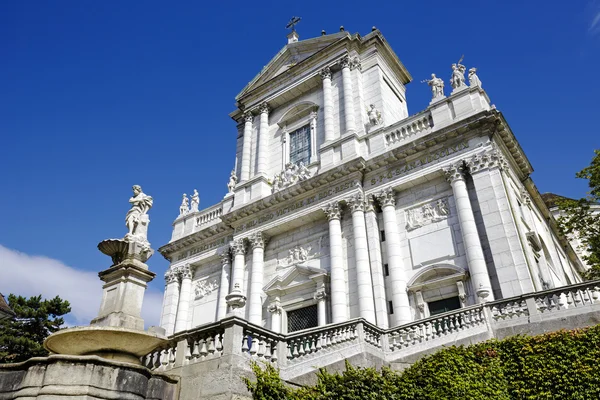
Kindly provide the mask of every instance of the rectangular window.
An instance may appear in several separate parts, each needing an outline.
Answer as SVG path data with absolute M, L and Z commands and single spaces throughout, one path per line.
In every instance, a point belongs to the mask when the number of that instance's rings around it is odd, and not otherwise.
M 389 269 L 388 264 L 384 264 L 384 272 L 385 276 L 389 276 Z
M 384 229 L 383 231 L 382 229 L 380 232 L 380 241 L 383 242 L 386 240 L 385 233 Z
M 391 300 L 389 301 L 388 302 L 388 313 L 390 314 L 394 314 L 393 306 L 393 302 Z
M 301 161 L 304 165 L 308 165 L 310 162 L 311 146 L 310 125 L 306 125 L 294 131 L 289 134 L 290 146 L 290 162 L 294 164 L 299 164 Z
M 301 308 L 293 310 L 287 312 L 287 317 L 288 333 L 310 328 L 317 327 L 318 325 L 318 314 L 317 305 L 312 305 L 310 306 Z

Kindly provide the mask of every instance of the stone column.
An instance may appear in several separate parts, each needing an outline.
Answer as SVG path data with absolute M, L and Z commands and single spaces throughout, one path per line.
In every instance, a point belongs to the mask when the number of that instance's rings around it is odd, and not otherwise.
M 250 291 L 248 305 L 248 321 L 261 326 L 262 320 L 262 303 L 261 298 L 263 285 L 264 265 L 264 247 L 267 240 L 261 232 L 255 232 L 249 239 L 252 250 L 252 263 L 250 281 Z
M 339 203 L 337 201 L 327 205 L 323 209 L 327 216 L 329 221 L 330 260 L 330 275 L 331 297 L 332 323 L 337 323 L 347 321 L 348 317 L 348 308 L 346 292 L 346 286 L 343 262 L 342 242 L 341 221 L 340 222 L 341 215 Z
M 394 314 L 391 314 L 392 326 L 397 326 L 412 321 L 411 312 L 407 290 L 407 280 L 401 250 L 401 243 L 395 207 L 396 201 L 394 192 L 390 187 L 378 193 L 377 198 L 382 209 L 385 235 L 385 241 L 389 273 L 391 285 L 392 303 Z
M 315 293 L 314 297 L 317 301 L 318 317 L 318 326 L 323 326 L 327 324 L 326 295 L 325 290 L 320 290 Z
M 253 116 L 251 112 L 246 112 L 244 115 L 244 120 L 245 120 L 243 141 L 242 154 L 241 175 L 240 179 L 242 182 L 250 179 L 251 152 L 252 140 Z
M 342 80 L 343 90 L 344 106 L 345 128 L 345 132 L 352 132 L 356 131 L 354 109 L 354 104 L 352 84 L 351 69 L 351 65 L 352 63 L 349 57 L 345 56 L 341 61 L 340 64 L 342 68 Z
M 230 280 L 229 282 L 231 264 L 230 263 L 230 253 L 229 249 L 220 253 L 221 262 L 222 266 L 220 283 L 219 290 L 219 294 L 217 316 L 217 321 L 223 319 L 227 314 L 227 304 L 226 297 L 229 293 L 230 287 Z
M 241 314 L 235 310 L 243 308 L 246 303 L 246 297 L 243 293 L 244 272 L 245 264 L 245 244 L 244 239 L 236 239 L 231 244 L 231 251 L 234 258 L 232 272 L 232 285 L 230 293 L 226 297 L 227 304 L 235 314 Z
M 330 68 L 326 67 L 319 72 L 321 76 L 323 85 L 323 99 L 324 121 L 324 141 L 326 142 L 330 141 L 334 139 L 334 128 L 333 105 L 333 99 L 331 85 L 331 76 L 332 76 Z
M 355 261 L 359 310 L 360 316 L 369 322 L 375 324 L 376 322 L 374 305 L 373 286 L 370 270 L 369 256 L 364 213 L 365 207 L 364 194 L 358 193 L 346 201 L 351 209 L 354 239 Z
M 174 334 L 175 333 L 188 329 L 188 323 L 189 305 L 191 297 L 193 272 L 189 264 L 188 264 L 179 268 L 179 272 L 181 275 L 181 285 L 177 315 Z
M 313 111 L 310 115 L 310 134 L 311 148 L 309 164 L 317 160 L 317 137 L 316 133 L 318 113 Z
M 463 161 L 443 168 L 447 179 L 450 183 L 452 188 L 455 201 L 466 254 L 472 283 L 477 296 L 477 302 L 480 303 L 494 300 L 491 284 L 473 212 L 468 193 L 463 171 L 464 167 Z
M 281 326 L 282 312 L 283 310 L 281 306 L 279 297 L 276 297 L 273 302 L 269 305 L 267 309 L 271 315 L 271 330 L 276 333 L 281 333 Z
M 170 268 L 165 274 L 165 279 L 166 283 L 165 292 L 163 303 L 163 312 L 161 319 L 160 326 L 165 329 L 167 336 L 173 334 L 174 330 L 179 300 L 179 295 L 180 287 L 178 274 Z
M 269 109 L 267 103 L 262 103 L 259 109 L 260 113 L 259 140 L 258 138 L 257 169 L 257 174 L 266 174 L 268 166 L 269 127 L 268 118 Z

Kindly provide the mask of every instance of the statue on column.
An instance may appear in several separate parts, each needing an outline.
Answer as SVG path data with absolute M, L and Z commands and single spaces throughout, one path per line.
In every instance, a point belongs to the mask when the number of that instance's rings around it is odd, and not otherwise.
M 444 98 L 444 83 L 442 79 L 437 77 L 436 76 L 436 75 L 432 73 L 431 75 L 431 79 L 422 81 L 422 83 L 426 83 L 431 87 L 432 93 L 432 100 L 435 100 L 439 98 Z
M 469 82 L 470 86 L 477 86 L 481 87 L 483 85 L 482 84 L 476 73 L 477 70 L 478 69 L 473 67 L 469 69 L 468 78 L 469 76 Z
M 450 81 L 452 86 L 455 90 L 462 87 L 466 87 L 464 73 L 465 75 L 466 67 L 460 63 L 463 61 L 464 56 L 462 56 L 457 64 L 452 64 L 452 73 Z
M 233 193 L 234 190 L 236 185 L 237 185 L 237 177 L 235 171 L 236 170 L 232 170 L 230 175 L 228 185 L 227 183 L 228 191 L 229 193 Z
M 134 237 L 147 240 L 147 227 L 149 220 L 147 213 L 153 204 L 153 200 L 151 196 L 146 195 L 142 190 L 141 186 L 137 185 L 132 186 L 133 196 L 128 200 L 131 205 L 131 209 L 127 212 L 125 221 L 128 229 L 128 233 L 125 237 Z
M 198 212 L 199 210 L 199 201 L 200 201 L 198 192 L 195 188 L 194 191 L 194 192 L 191 198 L 191 212 Z
M 189 201 L 187 196 L 188 195 L 184 193 L 183 196 L 179 211 L 180 211 L 180 216 L 186 215 L 189 211 Z

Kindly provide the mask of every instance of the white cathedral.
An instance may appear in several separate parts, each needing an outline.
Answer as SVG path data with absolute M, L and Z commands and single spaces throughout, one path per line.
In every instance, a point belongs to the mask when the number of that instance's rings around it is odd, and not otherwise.
M 401 369 L 444 346 L 471 343 L 518 334 L 530 334 L 595 325 L 600 321 L 600 281 L 582 281 L 586 266 L 566 238 L 560 235 L 553 216 L 530 178 L 531 166 L 502 114 L 490 103 L 475 69 L 453 63 L 448 89 L 434 74 L 428 82 L 433 96 L 428 107 L 414 115 L 408 113 L 405 87 L 412 77 L 377 29 L 364 36 L 343 31 L 301 41 L 293 30 L 286 45 L 237 97 L 237 109 L 230 114 L 237 125 L 236 167 L 229 178 L 228 192 L 220 203 L 200 211 L 198 193 L 183 197 L 170 242 L 158 250 L 169 261 L 160 326 L 144 331 L 140 312 L 146 284 L 156 276 L 145 263 L 153 252 L 147 239 L 148 213 L 154 201 L 136 184 L 127 217 L 128 234 L 124 238 L 102 240 L 98 250 L 111 257 L 112 265 L 98 275 L 104 283 L 101 311 L 89 326 L 62 329 L 47 338 L 43 346 L 52 354 L 18 363 L 0 365 L 0 399 L 51 399 L 238 400 L 251 398 L 241 377 L 252 377 L 250 361 L 269 363 L 279 369 L 281 378 L 294 384 L 314 383 L 317 368 L 340 371 L 347 360 L 355 365 Z
M 443 80 L 431 75 L 432 102 L 426 109 L 409 116 L 405 86 L 413 79 L 381 33 L 375 29 L 365 36 L 344 31 L 301 41 L 295 31 L 288 36 L 288 42 L 236 98 L 236 109 L 230 115 L 237 125 L 236 167 L 229 180 L 229 192 L 219 204 L 198 211 L 196 194 L 190 210 L 185 197 L 169 243 L 158 250 L 171 263 L 165 277 L 166 287 L 160 324 L 169 336 L 234 315 L 281 335 L 360 318 L 384 330 L 468 306 L 578 283 L 585 266 L 559 231 L 530 177 L 533 169 L 502 114 L 492 105 L 473 67 L 467 75 L 463 64 L 454 64 L 451 79 L 445 94 Z

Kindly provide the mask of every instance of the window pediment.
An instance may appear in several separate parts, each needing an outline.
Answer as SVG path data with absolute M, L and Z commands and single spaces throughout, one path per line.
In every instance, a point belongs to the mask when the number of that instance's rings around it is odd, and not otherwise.
M 263 289 L 266 294 L 273 297 L 297 291 L 309 287 L 315 287 L 316 285 L 324 283 L 327 278 L 327 271 L 323 269 L 304 265 L 296 265 L 288 271 L 283 274 L 272 279 Z
M 288 126 L 292 125 L 298 121 L 304 119 L 308 119 L 313 112 L 317 112 L 319 108 L 317 104 L 310 102 L 302 102 L 291 107 L 286 111 L 278 122 L 278 126 L 282 129 L 286 129 Z

